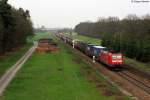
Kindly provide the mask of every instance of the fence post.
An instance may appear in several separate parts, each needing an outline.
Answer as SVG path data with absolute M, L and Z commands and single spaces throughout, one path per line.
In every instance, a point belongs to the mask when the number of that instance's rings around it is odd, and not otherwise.
M 95 63 L 95 56 L 93 56 L 93 63 Z
M 72 41 L 73 43 L 73 49 L 74 47 L 74 41 Z

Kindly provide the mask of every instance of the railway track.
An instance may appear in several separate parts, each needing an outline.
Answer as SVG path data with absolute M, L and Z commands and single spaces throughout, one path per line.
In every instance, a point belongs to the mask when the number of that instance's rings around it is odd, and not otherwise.
M 112 71 L 105 67 L 101 64 L 97 62 L 93 63 L 92 59 L 87 56 L 82 52 L 76 49 L 74 49 L 68 44 L 67 43 L 68 47 L 72 48 L 72 50 L 76 51 L 73 53 L 76 53 L 81 56 L 80 57 L 84 59 L 84 61 L 93 66 L 94 70 L 95 68 L 99 74 L 105 78 L 108 82 L 117 87 L 120 91 L 126 95 L 127 95 L 133 99 L 134 100 L 150 100 L 150 88 L 149 90 L 150 85 L 149 74 L 139 71 L 134 71 L 131 66 L 132 71 L 131 69 L 130 71 L 130 67 L 128 67 L 122 68 L 124 69 L 120 71 L 121 73 L 120 75 L 116 72 Z M 127 75 L 126 75 L 122 73 L 127 73 L 125 71 L 129 71 Z M 131 78 L 128 78 L 126 77 L 130 77 Z M 122 72 L 121 71 L 123 71 L 125 72 Z M 66 43 L 65 41 L 64 43 Z M 131 74 L 131 77 L 130 76 Z
M 139 76 L 144 78 L 148 80 L 150 82 L 150 73 L 148 71 L 146 72 L 133 66 L 129 65 L 124 64 L 126 65 L 122 66 L 126 69 L 124 70 L 129 70 L 130 72 L 131 73 L 132 73 Z M 150 83 L 149 83 L 149 84 L 150 84 Z
M 74 50 L 77 51 L 78 51 L 79 55 L 82 56 L 85 60 L 86 61 L 91 63 L 88 63 L 94 66 L 92 67 L 95 67 L 101 75 L 105 77 L 106 75 L 106 79 L 115 86 L 119 88 L 120 91 L 125 94 L 129 96 L 134 100 L 149 100 L 150 98 L 150 87 L 149 89 L 150 85 L 149 84 L 150 80 L 148 78 L 148 81 L 145 81 L 144 77 L 140 77 L 140 75 L 136 75 L 139 73 L 135 73 L 130 70 L 127 69 L 127 70 L 121 72 L 121 71 L 117 73 L 117 72 L 111 71 L 104 67 L 104 66 L 97 62 L 93 63 L 92 59 L 88 57 L 80 51 L 76 49 Z M 121 73 L 120 76 L 118 73 Z M 128 78 L 126 77 L 130 77 L 130 79 Z M 71 47 L 70 45 L 67 46 Z M 128 73 L 127 75 L 125 74 Z M 118 76 L 118 80 L 117 78 Z
M 144 80 L 143 80 L 136 76 L 132 73 L 131 73 L 128 71 L 120 71 L 122 72 L 117 72 L 118 76 L 119 75 L 130 82 L 143 90 L 149 94 L 150 94 L 150 86 L 149 82 L 146 81 L 145 83 Z
M 16 74 L 23 65 L 29 58 L 33 53 L 35 51 L 36 45 L 35 45 L 29 49 L 20 60 L 18 60 L 16 64 L 11 67 L 11 68 L 7 70 L 5 74 L 1 77 L 0 82 L 0 95 L 1 97 L 3 93 L 11 81 L 15 76 Z
M 132 84 L 133 84 L 138 87 L 142 90 L 149 94 L 150 94 L 150 85 L 149 74 L 143 72 L 135 69 L 134 70 L 136 70 L 137 71 L 133 71 L 133 69 L 132 69 L 130 70 L 129 66 L 126 70 L 120 71 L 116 73 L 124 79 L 128 81 Z M 79 51 L 80 50 L 76 49 L 77 50 Z M 138 71 L 138 74 L 137 72 Z

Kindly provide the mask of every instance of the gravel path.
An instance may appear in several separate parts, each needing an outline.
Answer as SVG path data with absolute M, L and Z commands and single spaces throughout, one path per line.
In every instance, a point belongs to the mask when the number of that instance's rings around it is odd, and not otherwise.
M 13 65 L 10 69 L 7 70 L 5 74 L 1 77 L 0 82 L 0 96 L 4 95 L 3 94 L 3 93 L 9 84 L 15 76 L 16 74 L 23 65 L 30 57 L 30 55 L 31 57 L 34 51 L 35 51 L 36 45 L 35 45 L 29 49 L 21 59 L 17 61 L 17 63 Z

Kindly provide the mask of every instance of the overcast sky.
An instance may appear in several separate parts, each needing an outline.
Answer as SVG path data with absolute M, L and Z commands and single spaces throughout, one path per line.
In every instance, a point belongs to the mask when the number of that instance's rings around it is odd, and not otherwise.
M 17 8 L 22 7 L 22 8 L 30 10 L 30 13 L 35 27 L 37 27 L 43 25 L 50 28 L 53 28 L 58 27 L 56 28 L 69 27 L 74 28 L 74 26 L 80 22 L 86 21 L 88 20 L 92 21 L 96 21 L 99 17 L 118 16 L 120 18 L 122 18 L 129 14 L 136 14 L 140 16 L 146 14 L 150 14 L 150 2 L 148 3 L 134 3 L 130 1 L 132 0 L 9 0 L 9 3 Z

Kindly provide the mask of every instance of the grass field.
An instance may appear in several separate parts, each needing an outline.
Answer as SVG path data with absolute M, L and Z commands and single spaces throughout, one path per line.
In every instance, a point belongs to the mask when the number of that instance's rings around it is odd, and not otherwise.
M 126 57 L 125 60 L 126 58 L 126 62 L 124 63 L 130 64 L 128 65 L 134 66 L 144 71 L 149 72 L 150 72 L 150 64 L 148 64 L 136 61 L 137 60 L 131 59 Z
M 89 43 L 97 45 L 101 45 L 101 39 L 93 38 L 86 36 L 80 35 L 76 33 L 72 33 L 71 36 L 75 39 L 81 40 Z M 63 33 L 65 34 L 69 36 L 71 35 L 68 33 Z
M 0 77 L 5 73 L 8 68 L 9 68 L 19 60 L 24 54 L 31 46 L 32 45 L 28 44 L 24 46 L 13 52 L 10 52 L 5 55 L 3 56 L 5 57 L 0 57 Z
M 80 35 L 76 35 L 75 38 L 76 39 L 82 40 L 88 42 L 93 43 L 91 44 L 101 45 L 101 40 L 100 39 L 92 38 L 91 38 L 87 36 Z
M 106 90 L 101 90 L 101 92 L 96 88 L 94 83 L 90 83 L 87 79 L 86 75 L 83 68 L 90 69 L 86 63 L 82 62 L 82 61 L 78 56 L 73 54 L 71 50 L 66 46 L 62 44 L 58 47 L 60 47 L 60 52 L 56 54 L 40 54 L 34 53 L 33 57 L 29 59 L 27 63 L 26 63 L 7 89 L 2 98 L 4 100 L 115 100 L 115 96 L 111 95 L 107 95 L 102 92 Z M 102 80 L 98 82 L 103 83 L 103 87 L 106 87 L 102 89 L 107 89 L 107 86 L 104 81 L 103 78 L 99 78 Z M 117 90 L 116 88 L 109 85 L 109 89 L 116 92 Z M 127 97 L 123 97 L 124 99 L 128 99 Z M 120 96 L 120 92 L 117 92 Z M 50 35 L 45 35 L 46 37 Z
M 33 41 L 36 41 L 40 39 L 41 38 L 49 38 L 51 34 L 47 33 L 36 33 L 35 35 L 28 38 L 27 40 L 29 43 L 33 43 Z

